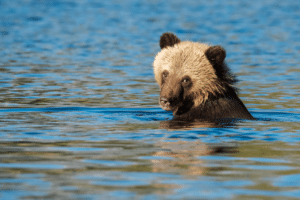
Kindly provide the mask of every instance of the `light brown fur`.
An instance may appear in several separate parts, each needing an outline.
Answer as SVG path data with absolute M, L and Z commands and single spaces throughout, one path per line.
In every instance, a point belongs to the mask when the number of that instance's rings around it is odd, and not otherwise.
M 225 89 L 218 83 L 216 74 L 214 69 L 209 61 L 205 55 L 205 51 L 209 48 L 209 45 L 198 43 L 186 41 L 174 45 L 173 47 L 167 47 L 161 50 L 157 55 L 153 64 L 154 70 L 155 78 L 160 87 L 162 86 L 162 73 L 165 69 L 174 76 L 182 77 L 188 75 L 192 79 L 193 85 L 190 92 L 195 94 L 196 97 L 193 108 L 198 106 L 208 99 L 209 93 L 213 94 L 216 92 L 221 93 Z

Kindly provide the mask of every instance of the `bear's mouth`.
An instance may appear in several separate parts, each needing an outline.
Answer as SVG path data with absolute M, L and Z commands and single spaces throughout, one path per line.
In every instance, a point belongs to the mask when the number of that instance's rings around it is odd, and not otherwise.
M 188 98 L 184 100 L 177 102 L 179 101 L 172 101 L 170 102 L 167 98 L 161 97 L 159 103 L 161 107 L 161 108 L 167 111 L 172 111 L 173 113 L 173 115 L 181 115 L 189 111 L 194 104 L 194 103 L 191 98 Z
M 175 101 L 171 101 L 165 98 L 160 98 L 160 102 L 159 103 L 162 109 L 166 110 L 167 111 L 172 111 L 174 115 L 176 115 L 179 109 L 183 106 L 184 106 L 181 102 Z

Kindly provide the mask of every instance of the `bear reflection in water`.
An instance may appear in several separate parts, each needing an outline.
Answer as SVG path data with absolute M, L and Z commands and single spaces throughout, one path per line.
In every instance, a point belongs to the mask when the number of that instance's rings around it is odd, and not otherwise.
M 176 119 L 177 118 L 166 121 L 160 121 L 159 126 L 160 129 L 176 130 L 181 129 L 185 129 L 187 130 L 195 128 L 219 128 L 232 127 L 236 125 L 236 121 L 237 122 L 241 120 L 231 119 L 214 120 L 208 121 L 204 121 L 196 119 L 192 120 L 188 120 Z
M 205 160 L 200 158 L 203 156 L 218 155 L 227 155 L 234 154 L 238 153 L 238 148 L 233 144 L 225 146 L 215 145 L 208 145 L 198 140 L 196 141 L 178 141 L 174 140 L 169 142 L 159 142 L 154 145 L 161 149 L 152 154 L 151 162 L 152 162 L 152 172 L 167 173 L 179 174 L 181 175 L 188 176 L 191 178 L 200 178 L 196 176 L 205 174 L 211 171 L 217 170 L 220 174 L 223 168 L 215 167 L 210 167 L 205 164 Z
M 210 46 L 200 43 L 186 41 L 182 42 L 177 36 L 171 33 L 164 33 L 160 39 L 160 43 L 161 51 L 157 54 L 153 63 L 155 78 L 160 87 L 160 97 L 159 104 L 165 110 L 173 112 L 174 118 L 174 122 L 178 120 L 188 121 L 197 119 L 204 120 L 203 125 L 214 125 L 214 123 L 210 124 L 207 122 L 212 121 L 219 123 L 223 119 L 254 119 L 238 96 L 237 91 L 233 85 L 236 81 L 235 77 L 231 74 L 225 62 L 226 52 L 221 46 Z

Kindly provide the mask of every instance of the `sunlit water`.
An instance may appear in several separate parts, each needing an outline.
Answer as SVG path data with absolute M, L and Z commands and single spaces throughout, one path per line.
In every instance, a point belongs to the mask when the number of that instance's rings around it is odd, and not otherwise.
M 299 83 L 300 71 L 300 2 L 292 0 L 244 1 L 103 1 L 89 0 L 59 1 L 27 0 L 19 1 L 1 0 L 0 5 L 0 152 L 0 199 L 240 199 L 296 199 L 300 197 L 300 87 Z M 167 31 L 174 32 L 180 39 L 196 41 L 223 46 L 227 51 L 227 63 L 239 79 L 240 97 L 257 121 L 236 121 L 229 124 L 189 123 L 172 123 L 172 114 L 158 107 L 159 89 L 154 79 L 152 64 L 154 57 L 159 50 L 158 42 L 160 35 Z

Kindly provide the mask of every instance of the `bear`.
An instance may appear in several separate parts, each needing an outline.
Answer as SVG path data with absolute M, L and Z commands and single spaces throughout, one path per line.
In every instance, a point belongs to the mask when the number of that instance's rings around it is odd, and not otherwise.
M 161 35 L 159 43 L 161 50 L 156 56 L 153 65 L 154 73 L 156 81 L 159 85 L 160 89 L 160 94 L 159 103 L 161 108 L 167 111 L 172 111 L 175 120 L 193 120 L 214 121 L 230 119 L 254 119 L 238 96 L 237 89 L 233 86 L 237 81 L 234 75 L 232 75 L 225 62 L 226 52 L 221 46 L 212 46 L 198 42 L 182 41 L 173 33 L 167 32 Z

